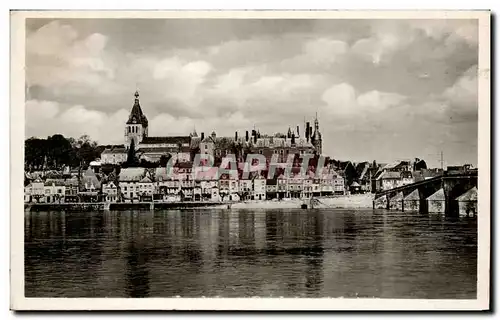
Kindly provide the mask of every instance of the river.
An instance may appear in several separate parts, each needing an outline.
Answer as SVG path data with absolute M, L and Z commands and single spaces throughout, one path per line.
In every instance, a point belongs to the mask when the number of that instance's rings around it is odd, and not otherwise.
M 343 209 L 225 210 L 203 209 L 204 210 L 79 213 L 43 212 L 25 213 L 25 297 L 32 297 L 264 297 L 358 297 L 448 299 L 475 299 L 477 272 L 477 221 L 473 219 L 452 219 L 441 216 L 368 209 L 347 210 Z

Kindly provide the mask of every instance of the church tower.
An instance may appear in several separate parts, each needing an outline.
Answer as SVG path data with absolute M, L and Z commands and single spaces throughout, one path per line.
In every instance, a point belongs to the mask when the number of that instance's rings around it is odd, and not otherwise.
M 322 136 L 319 130 L 319 123 L 317 115 L 317 112 L 316 115 L 314 123 L 314 130 L 313 134 L 311 138 L 311 142 L 313 145 L 317 153 L 317 154 L 321 155 L 322 153 Z
M 148 121 L 146 117 L 143 113 L 139 101 L 139 94 L 137 90 L 134 95 L 135 99 L 131 112 L 125 126 L 125 145 L 128 150 L 132 140 L 134 140 L 134 144 L 136 148 L 143 138 L 148 136 Z

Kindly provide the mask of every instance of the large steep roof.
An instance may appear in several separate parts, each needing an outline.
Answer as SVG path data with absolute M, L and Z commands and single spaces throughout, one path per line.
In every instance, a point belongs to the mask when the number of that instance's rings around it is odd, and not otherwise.
M 128 119 L 127 124 L 141 124 L 146 127 L 148 126 L 148 121 L 146 117 L 143 113 L 140 105 L 139 98 L 139 94 L 136 90 L 135 95 L 135 101 Z

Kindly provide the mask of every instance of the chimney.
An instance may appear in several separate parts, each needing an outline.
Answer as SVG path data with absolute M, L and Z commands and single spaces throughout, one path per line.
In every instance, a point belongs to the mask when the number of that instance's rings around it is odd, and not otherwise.
M 248 142 L 249 138 L 249 134 L 248 129 L 246 132 L 245 141 Z
M 204 139 L 204 132 L 201 132 L 201 141 L 205 140 Z
M 254 134 L 254 144 L 256 144 L 257 140 L 257 134 Z
M 291 140 L 291 144 L 294 145 L 295 143 L 295 133 L 292 133 Z
M 238 133 L 236 130 L 235 135 L 235 142 L 239 141 L 238 140 Z
M 306 134 L 306 140 L 309 141 L 310 133 L 310 123 L 308 122 L 306 122 L 306 131 L 305 136 Z
M 313 129 L 310 125 L 309 130 L 309 137 L 312 138 L 313 133 Z
M 299 128 L 299 126 L 297 126 L 297 137 L 300 137 Z

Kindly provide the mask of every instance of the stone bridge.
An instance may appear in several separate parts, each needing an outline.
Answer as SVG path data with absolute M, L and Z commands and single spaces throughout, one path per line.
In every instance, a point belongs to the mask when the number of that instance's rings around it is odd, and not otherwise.
M 376 192 L 373 204 L 374 208 L 425 213 L 433 212 L 436 213 L 443 213 L 448 216 L 465 215 L 469 215 L 469 213 L 477 214 L 477 170 L 468 172 L 451 174 L 446 172 L 442 175 L 392 189 Z

